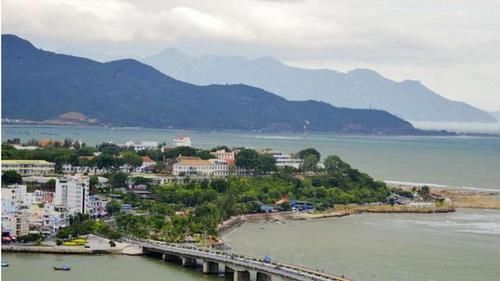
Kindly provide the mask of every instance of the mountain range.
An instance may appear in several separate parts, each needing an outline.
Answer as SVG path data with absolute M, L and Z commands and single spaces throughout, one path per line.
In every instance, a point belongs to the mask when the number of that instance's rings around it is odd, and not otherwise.
M 326 103 L 311 100 L 305 101 L 290 101 L 262 89 L 241 84 L 199 86 L 177 80 L 147 65 L 135 60 L 127 59 L 103 63 L 84 58 L 54 53 L 36 48 L 28 41 L 13 35 L 2 35 L 2 99 L 3 107 L 2 118 L 30 120 L 48 120 L 68 115 L 77 116 L 97 123 L 114 126 L 130 126 L 185 129 L 290 131 L 302 131 L 306 122 L 310 131 L 325 131 L 350 133 L 393 134 L 413 134 L 422 132 L 416 129 L 408 122 L 381 110 L 355 109 L 339 108 Z
M 494 112 L 490 112 L 491 115 L 495 117 L 498 121 L 499 123 L 500 121 L 500 111 L 496 111 Z
M 384 110 L 410 121 L 456 122 L 497 122 L 495 118 L 488 113 L 465 103 L 446 99 L 426 87 L 418 81 L 408 80 L 397 82 L 386 78 L 374 71 L 367 69 L 356 69 L 346 73 L 325 69 L 308 69 L 289 66 L 271 57 L 265 57 L 257 59 L 249 59 L 242 57 L 208 55 L 192 57 L 187 55 L 176 49 L 170 48 L 158 54 L 141 60 L 176 79 L 200 85 L 232 83 L 242 83 L 259 87 L 277 94 L 291 100 L 301 100 L 310 99 L 322 101 L 341 107 L 358 108 L 370 108 Z

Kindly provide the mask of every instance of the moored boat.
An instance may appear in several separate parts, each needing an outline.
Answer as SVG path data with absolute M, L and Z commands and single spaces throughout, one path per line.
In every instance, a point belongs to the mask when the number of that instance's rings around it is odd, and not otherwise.
M 67 271 L 71 270 L 71 267 L 67 265 L 62 265 L 64 266 L 53 266 L 54 270 L 63 271 Z
M 1 263 L 1 267 L 9 267 L 9 263 L 5 261 L 2 261 Z

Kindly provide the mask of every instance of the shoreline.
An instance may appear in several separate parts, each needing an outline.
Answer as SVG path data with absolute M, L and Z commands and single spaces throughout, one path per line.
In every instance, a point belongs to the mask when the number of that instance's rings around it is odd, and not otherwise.
M 151 127 L 131 126 L 119 127 L 121 126 L 103 125 L 79 124 L 59 124 L 47 123 L 31 124 L 27 123 L 23 124 L 19 123 L 2 122 L 2 126 L 7 128 L 24 127 L 71 128 L 96 128 L 114 130 L 128 130 L 126 129 L 137 130 L 149 129 L 156 130 L 183 131 L 206 132 L 229 132 L 252 133 L 267 133 L 293 135 L 301 135 L 302 131 L 278 131 L 256 130 L 229 130 L 209 128 L 163 128 Z M 379 134 L 375 132 L 371 133 L 363 132 L 327 131 L 318 131 L 313 133 L 320 135 L 323 134 L 333 134 L 341 136 L 353 136 L 396 137 L 405 137 L 409 136 L 420 137 L 475 137 L 500 138 L 500 134 L 496 133 L 466 132 L 461 132 L 449 131 L 443 132 L 440 130 L 433 130 L 419 129 L 414 127 L 415 131 L 404 133 L 385 133 Z
M 401 205 L 392 206 L 387 204 L 374 205 L 376 204 L 360 205 L 355 204 L 343 205 L 339 205 L 332 209 L 319 212 L 313 212 L 309 213 L 301 212 L 286 212 L 264 213 L 242 215 L 230 218 L 219 225 L 218 228 L 219 233 L 218 237 L 220 241 L 218 244 L 224 244 L 222 237 L 228 234 L 245 223 L 251 223 L 261 221 L 269 221 L 276 222 L 290 220 L 302 220 L 319 219 L 341 217 L 366 213 L 379 214 L 403 214 L 407 213 L 420 214 L 434 214 L 455 212 L 458 209 L 493 209 L 500 210 L 500 190 L 490 189 L 471 189 L 445 185 L 403 182 L 385 181 L 389 187 L 396 188 L 410 189 L 426 185 L 431 187 L 431 193 L 451 200 L 451 203 L 440 206 L 436 205 L 428 207 Z

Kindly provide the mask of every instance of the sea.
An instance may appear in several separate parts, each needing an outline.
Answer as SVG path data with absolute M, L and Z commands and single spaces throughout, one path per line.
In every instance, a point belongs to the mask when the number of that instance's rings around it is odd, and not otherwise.
M 463 136 L 453 137 L 421 136 L 383 136 L 324 134 L 315 133 L 299 134 L 248 132 L 190 131 L 180 130 L 129 128 L 73 127 L 39 126 L 18 126 L 4 125 L 2 129 L 2 140 L 17 138 L 26 141 L 33 139 L 47 139 L 60 140 L 67 138 L 84 141 L 87 145 L 95 145 L 103 142 L 124 143 L 130 140 L 137 141 L 158 141 L 171 145 L 175 136 L 184 135 L 191 137 L 193 147 L 210 148 L 220 145 L 235 147 L 243 146 L 257 149 L 270 148 L 288 153 L 294 153 L 308 147 L 316 148 L 324 156 L 335 154 L 356 168 L 371 175 L 376 179 L 397 182 L 426 183 L 465 188 L 486 189 L 500 189 L 500 137 Z

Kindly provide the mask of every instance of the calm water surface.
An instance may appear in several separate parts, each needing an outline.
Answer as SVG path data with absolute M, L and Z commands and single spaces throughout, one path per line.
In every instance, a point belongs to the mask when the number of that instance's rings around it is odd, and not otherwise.
M 4 253 L 1 259 L 9 261 L 10 267 L 6 268 L 2 268 L 2 280 L 7 281 L 87 281 L 91 280 L 96 281 L 112 281 L 116 280 L 125 281 L 184 281 L 205 280 L 209 281 L 218 280 L 222 280 L 215 276 L 205 275 L 192 269 L 183 267 L 179 265 L 162 262 L 158 259 L 143 257 L 119 256 L 104 255 L 100 256 L 72 255 L 27 254 L 16 254 Z M 71 271 L 54 271 L 51 266 L 67 264 L 72 267 Z
M 291 221 L 283 224 L 269 223 L 258 223 L 246 224 L 225 236 L 224 240 L 232 246 L 234 251 L 259 256 L 270 255 L 280 260 L 296 264 L 302 264 L 319 269 L 348 276 L 355 280 L 418 281 L 426 280 L 447 281 L 468 281 L 473 280 L 498 281 L 500 277 L 500 211 L 486 210 L 461 210 L 455 213 L 430 215 L 412 214 L 366 214 L 339 218 L 305 221 Z
M 230 146 L 245 146 L 259 149 L 269 147 L 287 152 L 295 152 L 306 147 L 316 147 L 323 155 L 337 154 L 357 168 L 370 174 L 378 179 L 474 187 L 500 189 L 500 138 L 462 137 L 366 136 L 341 136 L 333 134 L 311 134 L 306 139 L 300 134 L 271 134 L 232 132 L 214 132 L 182 131 L 151 129 L 119 129 L 21 126 L 3 126 L 2 139 L 19 138 L 23 140 L 38 139 L 63 139 L 67 137 L 81 140 L 93 145 L 106 141 L 112 141 L 116 143 L 123 143 L 129 140 L 150 140 L 171 144 L 174 137 L 179 134 L 189 135 L 195 147 L 209 148 L 222 144 Z

